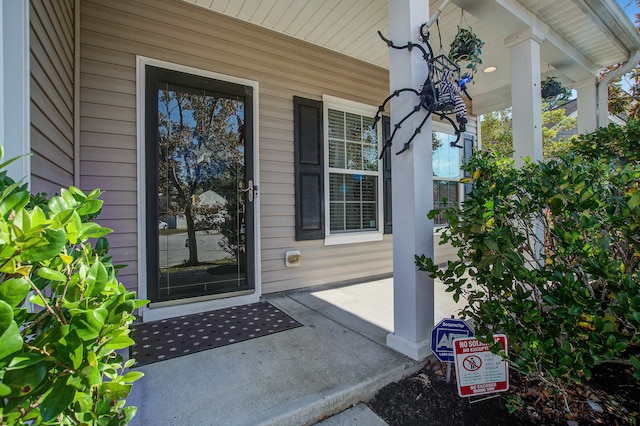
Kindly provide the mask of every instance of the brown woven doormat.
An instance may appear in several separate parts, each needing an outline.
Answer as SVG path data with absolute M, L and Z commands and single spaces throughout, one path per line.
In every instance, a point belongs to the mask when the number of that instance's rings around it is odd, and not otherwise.
M 252 304 L 140 324 L 131 325 L 131 336 L 136 342 L 130 349 L 130 357 L 136 360 L 134 366 L 140 366 L 231 344 L 303 326 L 268 302 L 260 302 Z

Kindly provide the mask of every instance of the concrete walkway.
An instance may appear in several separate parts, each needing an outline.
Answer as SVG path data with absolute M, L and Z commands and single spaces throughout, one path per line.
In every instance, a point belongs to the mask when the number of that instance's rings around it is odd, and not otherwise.
M 420 369 L 424 363 L 414 361 L 390 349 L 384 344 L 387 333 L 392 330 L 392 280 L 382 280 L 354 286 L 298 292 L 264 298 L 301 323 L 302 327 L 235 344 L 140 367 L 146 376 L 135 383 L 127 402 L 138 407 L 138 413 L 131 425 L 308 425 L 327 419 L 323 425 L 384 425 L 365 405 L 356 404 L 371 399 L 380 388 Z M 351 409 L 331 419 L 327 417 Z

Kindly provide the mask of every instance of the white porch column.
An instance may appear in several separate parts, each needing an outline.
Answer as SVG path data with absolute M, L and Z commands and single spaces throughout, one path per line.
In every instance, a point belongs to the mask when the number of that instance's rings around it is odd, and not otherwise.
M 30 57 L 29 44 L 29 1 L 3 1 L 0 7 L 0 82 L 0 142 L 3 146 L 4 152 L 4 161 L 30 152 L 30 93 L 29 89 L 30 77 L 29 61 Z M 16 180 L 24 179 L 23 182 L 30 183 L 30 157 L 24 157 L 8 166 L 8 175 Z
M 512 120 L 514 159 L 516 166 L 524 165 L 523 157 L 528 157 L 533 161 L 541 161 L 543 151 L 542 142 L 542 132 L 540 66 L 540 44 L 543 37 L 530 27 L 510 36 L 504 41 L 510 51 L 511 73 Z
M 416 360 L 424 359 L 430 352 L 428 337 L 433 324 L 434 306 L 433 280 L 416 268 L 414 256 L 422 254 L 433 257 L 433 222 L 425 217 L 433 205 L 432 145 L 431 117 L 427 120 L 420 133 L 414 140 L 409 151 L 399 155 L 394 155 L 411 136 L 426 115 L 424 109 L 405 122 L 394 138 L 392 149 L 393 237 L 394 312 L 394 332 L 387 336 L 388 346 Z M 429 0 L 389 0 L 389 38 L 397 44 L 404 45 L 408 41 L 419 42 L 419 26 L 429 20 Z M 416 48 L 412 51 L 390 49 L 390 91 L 408 87 L 419 89 L 426 78 L 426 66 L 421 54 Z M 418 104 L 419 100 L 412 94 L 405 93 L 394 99 L 391 105 L 391 126 L 397 123 Z
M 577 128 L 579 134 L 590 133 L 597 129 L 597 81 L 595 76 L 592 78 L 575 83 L 574 87 L 577 92 Z

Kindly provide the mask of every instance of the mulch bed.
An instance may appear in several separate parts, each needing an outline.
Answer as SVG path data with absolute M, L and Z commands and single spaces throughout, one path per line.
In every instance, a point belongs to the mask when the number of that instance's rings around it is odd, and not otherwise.
M 367 405 L 390 425 L 475 426 L 552 425 L 575 426 L 600 425 L 635 425 L 640 411 L 640 383 L 631 376 L 632 372 L 629 367 L 621 364 L 604 364 L 594 369 L 592 378 L 587 384 L 571 391 L 576 402 L 572 407 L 573 416 L 567 415 L 564 406 L 554 407 L 543 393 L 514 372 L 510 372 L 510 391 L 499 394 L 494 398 L 472 403 L 467 399 L 458 396 L 454 370 L 451 375 L 451 381 L 447 383 L 445 377 L 446 367 L 434 358 L 421 371 L 400 381 L 384 387 Z M 517 394 L 522 396 L 521 410 L 509 413 L 506 407 L 509 395 Z M 586 404 L 589 399 L 596 405 Z
M 257 303 L 184 316 L 139 324 L 131 325 L 131 336 L 136 342 L 130 349 L 130 357 L 136 360 L 136 367 L 252 339 L 302 326 L 301 324 L 268 302 L 264 301 Z

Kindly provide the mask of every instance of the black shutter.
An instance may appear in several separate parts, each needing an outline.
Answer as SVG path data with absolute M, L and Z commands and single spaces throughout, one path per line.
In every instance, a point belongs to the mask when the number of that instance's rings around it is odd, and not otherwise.
M 464 133 L 463 136 L 463 164 L 468 163 L 471 157 L 473 152 L 474 140 L 474 136 L 469 134 Z M 473 184 L 471 183 L 466 183 L 464 186 L 464 197 L 471 192 Z M 470 174 L 468 172 L 464 172 L 464 177 L 470 177 Z
M 324 143 L 323 134 L 323 106 L 321 101 L 310 100 L 294 96 L 294 142 L 295 164 L 295 188 L 296 240 L 324 239 L 324 158 L 323 147 Z
M 384 232 L 386 234 L 392 234 L 392 185 L 391 177 L 392 175 L 391 168 L 392 150 L 390 146 L 384 151 L 383 160 L 383 190 Z M 383 146 L 390 137 L 390 118 L 387 116 L 382 116 L 382 144 Z

